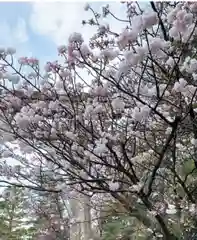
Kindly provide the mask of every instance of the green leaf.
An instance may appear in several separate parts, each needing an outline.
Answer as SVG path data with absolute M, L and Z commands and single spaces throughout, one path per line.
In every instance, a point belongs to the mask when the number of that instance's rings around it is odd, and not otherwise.
M 192 172 L 193 170 L 194 168 L 195 170 L 195 165 L 193 159 L 188 159 L 190 160 L 186 160 L 183 164 L 182 171 L 183 175 L 186 175 Z
M 192 105 L 193 109 L 196 109 L 197 107 L 197 103 L 195 103 Z

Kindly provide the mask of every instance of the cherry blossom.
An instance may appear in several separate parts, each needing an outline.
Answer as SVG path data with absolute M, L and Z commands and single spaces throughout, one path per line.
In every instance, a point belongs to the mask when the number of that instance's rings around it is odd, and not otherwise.
M 197 165 L 197 142 L 196 115 L 197 93 L 196 26 L 197 3 L 181 2 L 175 3 L 161 2 L 157 3 L 149 2 L 149 9 L 141 10 L 140 4 L 124 2 L 125 10 L 123 19 L 113 14 L 110 4 L 101 8 L 101 13 L 97 13 L 88 3 L 84 9 L 92 14 L 92 18 L 82 23 L 88 27 L 94 26 L 96 30 L 88 42 L 82 33 L 74 32 L 57 49 L 58 57 L 62 59 L 46 62 L 42 70 L 38 58 L 20 57 L 16 67 L 12 61 L 15 50 L 9 47 L 0 48 L 0 86 L 2 91 L 0 101 L 0 135 L 3 148 L 2 156 L 6 161 L 1 163 L 0 175 L 10 180 L 14 179 L 25 186 L 24 180 L 29 182 L 26 186 L 48 192 L 61 193 L 69 197 L 74 196 L 79 200 L 85 196 L 89 198 L 88 204 L 93 209 L 101 198 L 103 204 L 108 201 L 118 202 L 130 216 L 140 207 L 147 219 L 139 219 L 147 230 L 166 240 L 178 240 L 178 233 L 172 229 L 173 221 L 180 219 L 180 235 L 190 230 L 194 224 L 193 217 L 196 210 L 195 169 Z M 124 25 L 123 29 L 117 29 L 108 22 L 103 24 L 103 15 L 108 21 L 108 17 Z M 62 220 L 53 215 L 49 225 L 59 229 Z M 9 158 L 15 158 L 20 164 L 14 167 L 9 165 Z M 45 175 L 47 183 L 36 185 L 38 178 L 42 179 Z M 43 229 L 45 235 L 55 238 L 49 226 L 48 232 Z M 71 226 L 80 219 L 76 215 Z M 18 146 L 8 148 L 7 143 Z M 29 70 L 24 70 L 23 66 Z

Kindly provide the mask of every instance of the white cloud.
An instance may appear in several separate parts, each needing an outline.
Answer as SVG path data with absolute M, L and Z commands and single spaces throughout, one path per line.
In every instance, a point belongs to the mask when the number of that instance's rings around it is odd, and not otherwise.
M 84 3 L 80 2 L 52 2 L 48 3 L 40 2 L 36 2 L 32 4 L 33 10 L 30 19 L 30 24 L 34 32 L 50 37 L 54 43 L 58 45 L 66 43 L 69 35 L 73 32 L 82 32 L 86 39 L 91 36 L 90 29 L 86 27 L 83 28 L 81 23 L 83 19 L 87 19 L 87 16 L 90 15 L 89 13 L 84 11 Z
M 28 41 L 27 26 L 25 20 L 21 18 L 19 18 L 15 29 L 14 28 L 14 32 L 13 34 L 16 39 L 21 43 L 23 43 L 27 41 Z
M 34 2 L 32 5 L 32 13 L 30 17 L 30 24 L 34 32 L 49 37 L 55 44 L 60 45 L 66 43 L 69 36 L 72 32 L 81 32 L 86 41 L 91 37 L 95 30 L 95 27 L 86 27 L 82 26 L 82 20 L 87 20 L 93 17 L 93 14 L 89 11 L 85 11 L 84 8 L 85 2 Z M 123 17 L 124 19 L 125 11 L 125 5 L 115 2 L 110 3 L 110 8 L 114 14 L 120 18 Z M 113 30 L 119 32 L 125 25 L 125 23 L 116 20 L 111 17 L 107 20 Z M 97 3 L 91 3 L 92 6 L 97 8 L 98 11 L 102 8 L 98 9 L 100 4 L 100 8 L 104 3 L 99 4 Z

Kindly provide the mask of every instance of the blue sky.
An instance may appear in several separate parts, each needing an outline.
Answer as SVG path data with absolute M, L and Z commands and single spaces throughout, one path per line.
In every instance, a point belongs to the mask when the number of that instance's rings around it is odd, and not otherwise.
M 48 55 L 55 58 L 56 50 L 56 45 L 52 39 L 47 36 L 43 34 L 38 33 L 32 29 L 30 21 L 30 17 L 32 13 L 33 4 L 28 2 L 0 2 L 0 22 L 1 34 L 4 35 L 0 37 L 0 45 L 6 47 L 11 44 L 13 46 L 17 48 L 17 53 L 20 55 L 26 54 L 29 55 L 33 54 L 33 55 L 41 58 Z M 15 34 L 12 33 L 16 30 Z M 18 30 L 19 34 L 17 34 Z
M 94 30 L 87 27 L 82 27 L 81 22 L 84 19 L 92 17 L 91 13 L 84 11 L 85 2 L 77 2 L 73 1 L 67 2 L 41 2 L 0 2 L 0 45 L 5 47 L 12 46 L 17 49 L 17 56 L 34 56 L 39 58 L 43 62 L 54 60 L 57 60 L 57 46 L 59 45 L 66 44 L 68 37 L 73 31 L 82 32 L 86 40 L 91 36 Z M 123 5 L 116 2 L 111 2 L 112 12 L 115 12 L 116 15 L 120 17 L 123 12 Z M 97 10 L 107 3 L 103 2 L 90 2 L 91 6 Z M 111 26 L 117 30 L 121 31 L 123 25 L 117 23 L 110 20 Z
M 88 16 L 87 12 L 83 11 L 83 7 L 85 3 L 69 2 L 38 3 L 28 2 L 0 2 L 0 29 L 1 33 L 0 42 L 0 46 L 4 46 L 7 47 L 11 45 L 16 47 L 18 55 L 32 55 L 43 59 L 43 61 L 56 58 L 57 54 L 57 45 L 66 43 L 69 35 L 73 30 L 83 30 L 80 23 L 85 15 Z M 56 25 L 59 21 L 60 25 L 63 22 L 64 27 L 59 30 Z M 91 3 L 96 6 L 102 5 L 97 3 Z M 70 17 L 66 17 L 66 15 L 70 15 Z

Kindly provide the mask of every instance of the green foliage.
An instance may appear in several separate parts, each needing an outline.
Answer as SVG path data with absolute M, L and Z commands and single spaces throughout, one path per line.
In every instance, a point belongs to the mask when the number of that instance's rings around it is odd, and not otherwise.
M 129 219 L 125 217 L 120 217 L 114 218 L 112 217 L 106 221 L 106 223 L 103 228 L 103 240 L 113 240 L 115 238 L 116 240 L 119 236 L 124 234 L 124 232 L 128 231 L 128 227 L 126 223 L 127 222 L 129 222 Z M 128 236 L 129 238 L 129 235 Z
M 27 216 L 28 216 L 28 212 L 26 208 L 25 207 L 25 201 L 26 203 L 25 195 L 23 189 L 19 189 L 15 187 L 10 187 L 12 188 L 6 188 L 3 192 L 0 199 L 0 235 L 2 240 L 25 240 L 32 239 L 32 237 L 34 233 L 34 227 L 30 226 L 30 223 Z
M 182 168 L 182 172 L 183 176 L 186 175 L 190 174 L 195 169 L 195 165 L 193 159 L 190 159 L 186 160 L 183 164 Z
M 116 239 L 125 240 L 145 240 L 149 238 L 147 237 L 151 237 L 151 233 L 146 230 L 143 225 L 133 217 L 125 215 L 122 215 L 117 217 L 112 217 L 108 218 L 104 226 L 103 227 L 103 233 L 102 240 L 112 240 Z

